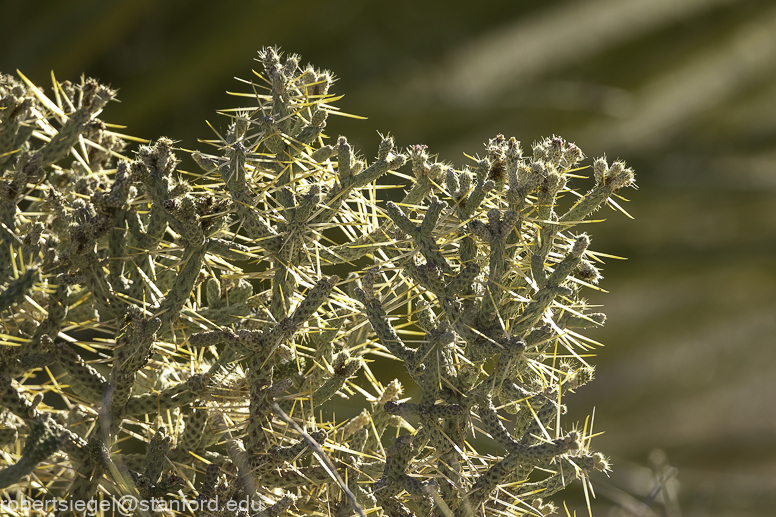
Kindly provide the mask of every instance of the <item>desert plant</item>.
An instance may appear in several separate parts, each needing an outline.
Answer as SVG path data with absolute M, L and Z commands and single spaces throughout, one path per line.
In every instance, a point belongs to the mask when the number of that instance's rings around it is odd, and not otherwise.
M 633 183 L 633 170 L 601 158 L 593 162 L 594 187 L 582 195 L 566 184 L 583 173 L 581 149 L 556 136 L 538 141 L 525 157 L 517 140 L 499 135 L 489 141 L 483 155 L 460 169 L 431 159 L 424 145 L 399 151 L 392 137 L 384 137 L 371 164 L 359 156 L 344 137 L 327 145 L 324 133 L 327 117 L 338 114 L 332 76 L 267 47 L 258 54 L 262 66 L 244 96 L 256 105 L 224 111 L 229 129 L 210 142 L 211 151 L 192 153 L 200 173 L 179 171 L 174 142 L 164 137 L 139 148 L 132 159 L 123 153 L 127 138 L 97 117 L 116 92 L 90 79 L 54 84 L 51 99 L 22 75 L 0 79 L 0 219 L 0 262 L 3 333 L 0 380 L 3 497 L 27 504 L 44 501 L 69 515 L 76 502 L 116 502 L 115 511 L 155 513 L 165 508 L 196 515 L 547 515 L 555 508 L 545 499 L 591 470 L 608 470 L 606 458 L 590 450 L 591 427 L 564 428 L 562 396 L 593 379 L 586 357 L 595 345 L 576 330 L 601 325 L 606 317 L 589 309 L 582 292 L 598 283 L 601 255 L 589 250 L 589 235 L 572 231 L 604 203 L 619 209 L 612 197 Z M 413 395 L 402 399 L 403 387 L 376 374 L 390 364 L 403 364 Z M 348 418 L 329 417 L 332 396 L 366 401 Z M 400 202 L 386 201 L 383 192 L 407 188 Z

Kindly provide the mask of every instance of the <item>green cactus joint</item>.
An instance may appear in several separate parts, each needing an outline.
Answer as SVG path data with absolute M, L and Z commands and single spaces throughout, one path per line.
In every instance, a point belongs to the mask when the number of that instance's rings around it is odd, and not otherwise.
M 590 250 L 591 236 L 574 230 L 604 205 L 622 211 L 615 198 L 621 190 L 634 185 L 634 172 L 619 161 L 593 160 L 590 190 L 576 194 L 566 180 L 584 173 L 582 150 L 557 136 L 537 140 L 525 156 L 519 140 L 498 135 L 487 142 L 481 156 L 460 167 L 433 160 L 426 146 L 383 137 L 373 160 L 367 160 L 343 136 L 327 141 L 327 117 L 340 115 L 332 75 L 269 47 L 259 52 L 260 69 L 247 87 L 254 106 L 225 111 L 229 128 L 191 156 L 202 171 L 191 173 L 177 169 L 183 150 L 164 137 L 126 153 L 127 139 L 101 120 L 116 92 L 92 80 L 56 82 L 49 96 L 23 76 L 0 75 L 0 310 L 3 327 L 0 348 L 0 486 L 3 498 L 89 500 L 105 495 L 222 505 L 181 514 L 232 517 L 244 515 L 223 505 L 246 501 L 262 505 L 252 516 L 363 515 L 470 517 L 485 515 L 550 515 L 556 507 L 547 499 L 576 479 L 589 484 L 589 472 L 609 470 L 606 457 L 589 449 L 593 430 L 565 428 L 563 396 L 593 380 L 593 367 L 585 362 L 595 344 L 575 331 L 603 325 L 606 316 L 587 307 L 583 293 L 600 281 L 601 255 Z M 418 395 L 403 399 L 399 381 L 381 378 L 391 369 L 405 368 Z M 356 417 L 342 419 L 331 401 L 346 397 L 363 408 Z M 381 187 L 399 181 L 405 193 L 400 201 L 384 201 Z M 578 196 L 572 207 L 561 210 L 558 200 L 571 192 Z M 498 455 L 479 454 L 483 445 L 498 447 Z

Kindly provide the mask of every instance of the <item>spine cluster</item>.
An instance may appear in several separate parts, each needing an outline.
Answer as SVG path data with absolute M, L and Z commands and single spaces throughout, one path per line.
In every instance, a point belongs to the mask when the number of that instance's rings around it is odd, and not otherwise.
M 50 98 L 24 77 L 0 76 L 0 306 L 3 326 L 0 353 L 0 489 L 9 497 L 79 500 L 133 496 L 141 500 L 198 501 L 200 516 L 359 515 L 421 516 L 548 515 L 555 510 L 547 498 L 592 470 L 607 471 L 606 458 L 590 450 L 591 428 L 564 428 L 564 395 L 592 380 L 593 368 L 585 361 L 595 344 L 577 331 L 604 324 L 605 315 L 589 310 L 582 293 L 599 281 L 600 256 L 589 249 L 590 236 L 575 229 L 605 203 L 618 209 L 617 192 L 634 184 L 633 171 L 620 162 L 593 161 L 594 187 L 582 194 L 568 184 L 583 181 L 582 150 L 557 136 L 538 141 L 525 156 L 517 139 L 496 136 L 471 164 L 460 169 L 432 159 L 421 144 L 400 151 L 391 136 L 382 139 L 375 159 L 367 163 L 343 137 L 327 145 L 324 132 L 328 116 L 341 115 L 329 90 L 334 77 L 269 48 L 258 53 L 262 69 L 249 84 L 254 107 L 224 111 L 231 122 L 208 151 L 192 154 L 200 172 L 181 171 L 172 139 L 163 138 L 139 147 L 132 158 L 122 153 L 127 139 L 98 117 L 116 92 L 91 80 L 55 83 Z M 345 397 L 363 410 L 351 419 L 332 413 L 332 400 Z M 409 398 L 399 381 L 382 378 L 388 368 L 406 370 Z M 229 501 L 253 501 L 256 513 L 224 509 Z

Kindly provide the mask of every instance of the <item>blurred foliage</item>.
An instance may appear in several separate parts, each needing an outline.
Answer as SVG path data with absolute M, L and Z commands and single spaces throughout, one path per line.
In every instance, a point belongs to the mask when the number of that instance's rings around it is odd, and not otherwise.
M 641 187 L 628 207 L 636 222 L 611 219 L 596 235 L 595 248 L 628 258 L 628 267 L 610 259 L 602 286 L 614 292 L 591 301 L 605 304 L 612 323 L 595 336 L 608 346 L 598 355 L 598 379 L 569 405 L 585 413 L 596 405 L 596 427 L 605 430 L 596 447 L 614 456 L 614 477 L 602 482 L 594 508 L 597 515 L 623 515 L 621 507 L 650 514 L 643 506 L 627 506 L 648 498 L 666 461 L 678 469 L 673 490 L 662 491 L 651 508 L 656 515 L 769 516 L 776 501 L 776 378 L 768 369 L 775 356 L 776 273 L 772 270 L 776 248 L 776 66 L 776 3 L 764 0 L 592 0 L 553 2 L 492 0 L 480 8 L 469 2 L 277 2 L 25 1 L 4 1 L 0 29 L 9 42 L 0 48 L 0 70 L 21 70 L 36 83 L 46 84 L 53 69 L 59 79 L 75 79 L 82 72 L 119 87 L 122 104 L 109 106 L 110 118 L 130 126 L 125 132 L 146 137 L 172 136 L 185 148 L 196 148 L 196 138 L 210 138 L 204 119 L 214 120 L 213 110 L 231 105 L 223 90 L 237 89 L 230 76 L 244 76 L 244 65 L 261 46 L 276 44 L 340 75 L 339 91 L 349 92 L 340 104 L 348 112 L 370 115 L 369 121 L 336 120 L 327 127 L 329 134 L 348 133 L 357 148 L 374 148 L 380 131 L 397 135 L 399 146 L 423 143 L 449 157 L 454 149 L 473 149 L 500 131 L 524 138 L 560 133 L 595 157 L 606 150 L 612 159 L 624 155 L 639 173 Z M 585 514 L 584 502 L 568 506 Z

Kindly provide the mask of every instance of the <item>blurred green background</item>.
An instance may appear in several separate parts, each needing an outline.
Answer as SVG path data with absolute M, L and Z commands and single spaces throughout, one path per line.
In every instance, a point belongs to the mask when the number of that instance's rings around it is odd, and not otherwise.
M 333 91 L 347 95 L 337 104 L 345 111 L 369 117 L 365 122 L 335 117 L 326 129 L 329 135 L 345 134 L 369 159 L 375 155 L 379 131 L 394 134 L 400 146 L 421 143 L 459 167 L 466 161 L 462 153 L 482 153 L 482 143 L 499 133 L 519 138 L 528 150 L 532 141 L 557 133 L 580 146 L 590 157 L 624 158 L 636 171 L 640 190 L 627 193 L 633 221 L 606 208 L 599 213 L 609 221 L 591 228 L 594 250 L 629 258 L 607 263 L 602 287 L 612 293 L 591 295 L 592 302 L 604 304 L 610 321 L 592 336 L 606 344 L 596 359 L 598 379 L 568 400 L 570 421 L 582 421 L 595 407 L 595 429 L 605 431 L 592 445 L 612 457 L 615 471 L 610 478 L 596 478 L 595 516 L 643 515 L 736 517 L 776 515 L 776 15 L 776 2 L 717 0 L 632 0 L 440 2 L 252 1 L 182 1 L 16 0 L 0 2 L 0 70 L 11 74 L 18 68 L 37 84 L 48 87 L 52 69 L 59 80 L 76 80 L 82 72 L 119 88 L 121 103 L 108 106 L 103 119 L 128 126 L 127 133 L 148 138 L 168 135 L 186 148 L 197 148 L 197 138 L 211 138 L 205 119 L 223 128 L 214 110 L 240 104 L 224 91 L 245 91 L 232 77 L 248 77 L 258 48 L 275 44 L 340 77 Z M 588 514 L 580 487 L 563 492 L 573 513 Z M 670 478 L 656 499 L 653 492 L 663 478 Z

